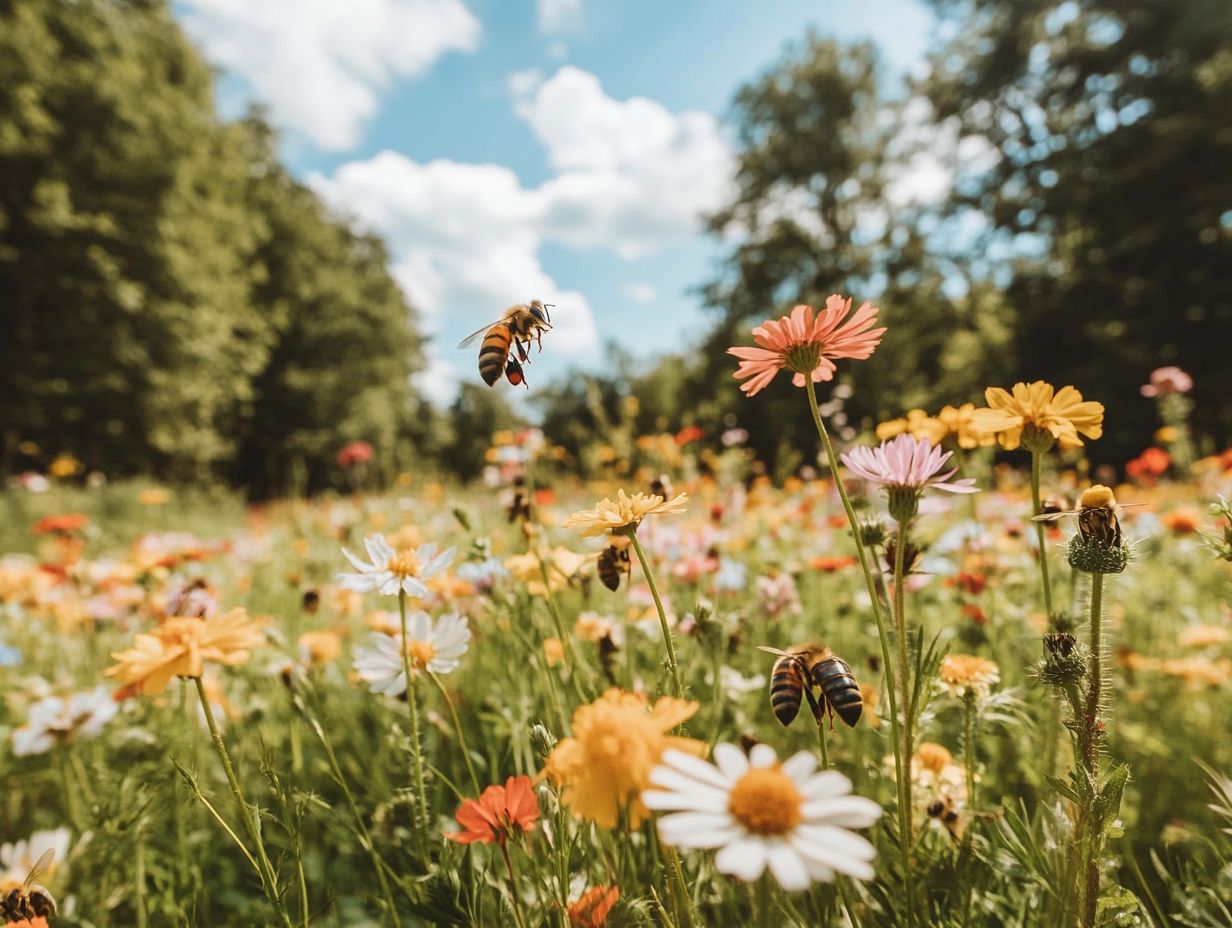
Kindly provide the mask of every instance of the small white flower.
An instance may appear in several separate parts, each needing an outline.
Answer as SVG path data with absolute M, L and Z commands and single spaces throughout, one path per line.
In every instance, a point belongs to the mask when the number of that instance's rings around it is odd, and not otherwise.
M 364 546 L 370 562 L 366 563 L 344 548 L 342 552 L 357 572 L 339 573 L 338 578 L 342 587 L 363 593 L 378 592 L 383 595 L 395 595 L 401 589 L 408 595 L 421 598 L 427 598 L 430 592 L 423 582 L 439 574 L 449 566 L 455 554 L 455 548 L 450 548 L 438 554 L 435 543 L 424 544 L 414 551 L 408 550 L 398 551 L 389 545 L 381 533 L 364 539 Z
M 727 693 L 737 696 L 762 690 L 766 683 L 766 677 L 761 674 L 746 677 L 737 670 L 724 664 L 719 671 L 721 688 Z
M 425 612 L 417 611 L 407 615 L 407 641 L 412 672 L 417 673 L 425 669 L 435 674 L 449 673 L 458 667 L 462 656 L 467 652 L 470 636 L 467 617 L 452 614 L 443 615 L 435 623 Z M 406 691 L 405 671 L 401 646 L 401 635 L 390 635 L 377 632 L 370 635 L 368 646 L 356 649 L 353 667 L 358 676 L 369 684 L 371 692 L 397 697 Z
M 13 752 L 17 757 L 44 753 L 71 739 L 92 737 L 98 734 L 107 722 L 114 718 L 118 711 L 117 703 L 106 687 L 100 686 L 92 690 L 75 693 L 66 699 L 58 696 L 48 696 L 31 705 L 26 724 L 14 730 L 12 736 Z
M 850 795 L 851 782 L 837 771 L 816 772 L 816 758 L 804 751 L 780 764 L 772 747 L 756 744 L 747 758 L 736 745 L 721 743 L 714 748 L 715 765 L 679 751 L 665 750 L 661 764 L 650 773 L 650 782 L 660 788 L 642 792 L 642 800 L 649 809 L 673 812 L 658 819 L 659 834 L 664 843 L 683 848 L 717 848 L 716 869 L 750 883 L 758 879 L 768 867 L 783 890 L 802 891 L 813 881 L 833 881 L 838 873 L 864 880 L 873 878 L 874 847 L 863 837 L 847 829 L 869 827 L 883 814 L 879 806 L 869 799 Z
M 53 869 L 62 864 L 68 856 L 71 834 L 67 827 L 53 830 L 36 831 L 27 839 L 0 845 L 0 883 L 12 883 L 19 884 L 23 882 L 35 864 L 47 850 L 53 850 L 55 854 L 52 865 Z

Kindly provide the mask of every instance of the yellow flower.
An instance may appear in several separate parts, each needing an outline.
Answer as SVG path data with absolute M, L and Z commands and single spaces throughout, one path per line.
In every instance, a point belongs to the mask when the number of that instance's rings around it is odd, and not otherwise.
M 577 553 L 559 545 L 549 553 L 545 563 L 550 589 L 554 592 L 564 588 L 583 566 L 592 560 L 592 556 Z M 525 584 L 529 596 L 546 597 L 547 589 L 544 584 L 539 555 L 533 552 L 508 557 L 503 564 L 514 580 Z
M 549 667 L 553 667 L 559 664 L 564 658 L 564 650 L 562 641 L 556 637 L 545 638 L 543 642 L 544 655 Z
M 235 666 L 247 661 L 250 649 L 264 642 L 264 634 L 243 608 L 236 608 L 221 617 L 210 620 L 187 617 L 177 617 L 169 619 L 148 633 L 137 633 L 133 648 L 111 654 L 118 663 L 104 671 L 106 676 L 114 676 L 127 685 L 139 685 L 142 693 L 150 695 L 162 692 L 173 677 L 200 678 L 206 662 Z
M 1179 436 L 1179 430 L 1172 426 L 1163 426 L 1154 433 L 1154 440 L 1160 444 L 1170 444 L 1176 441 Z
M 1010 450 L 1018 448 L 1025 433 L 1046 433 L 1058 442 L 1062 449 L 1073 449 L 1083 445 L 1080 433 L 1091 439 L 1101 438 L 1104 407 L 1098 402 L 1084 401 L 1080 392 L 1069 385 L 1055 392 L 1053 386 L 1042 381 L 1037 381 L 1030 384 L 1016 383 L 1011 393 L 1001 388 L 989 387 L 984 394 L 989 407 L 974 410 L 972 424 L 977 431 L 994 433 L 1003 448 Z
M 144 489 L 139 492 L 137 497 L 137 501 L 140 505 L 147 506 L 158 506 L 167 504 L 171 498 L 171 494 L 167 489 L 158 487 Z
M 875 432 L 876 438 L 882 442 L 903 433 L 915 438 L 925 438 L 934 444 L 939 444 L 947 433 L 947 427 L 937 418 L 931 417 L 924 410 L 916 408 L 908 411 L 905 418 L 894 419 L 877 425 Z
M 1178 642 L 1182 647 L 1194 647 L 1201 648 L 1224 644 L 1232 640 L 1232 632 L 1225 628 L 1213 625 L 1198 625 L 1189 627 L 1181 631 Z
M 597 701 L 576 709 L 572 722 L 573 736 L 562 740 L 548 756 L 543 775 L 563 790 L 562 797 L 575 816 L 593 821 L 604 828 L 614 828 L 621 821 L 621 809 L 627 810 L 629 828 L 636 829 L 649 813 L 639 797 L 649 783 L 649 775 L 666 749 L 674 749 L 698 756 L 705 754 L 706 744 L 694 739 L 670 736 L 666 733 L 692 716 L 698 710 L 698 703 L 664 696 L 650 707 L 644 694 L 609 689 Z
M 298 643 L 301 661 L 306 664 L 312 666 L 323 666 L 331 663 L 338 659 L 342 651 L 342 636 L 338 631 L 332 630 L 308 631 L 299 636 Z
M 1192 689 L 1214 688 L 1226 683 L 1232 678 L 1232 661 L 1226 658 L 1216 661 L 1204 656 L 1197 655 L 1188 657 L 1162 661 L 1161 669 L 1164 674 L 1180 678 Z
M 1000 680 L 999 668 L 993 661 L 973 655 L 956 654 L 946 656 L 941 664 L 939 672 L 940 682 L 950 695 L 956 697 L 963 697 L 969 692 L 981 697 L 987 696 L 993 684 Z
M 564 527 L 578 528 L 584 537 L 615 533 L 626 534 L 633 532 L 647 515 L 656 514 L 683 513 L 688 499 L 688 495 L 682 492 L 669 501 L 658 495 L 648 495 L 640 492 L 629 498 L 621 488 L 615 501 L 608 498 L 601 500 L 595 509 L 575 512 L 564 522 Z
M 65 478 L 70 477 L 78 473 L 82 470 L 82 465 L 75 457 L 70 454 L 60 454 L 51 463 L 48 468 L 48 472 L 53 476 L 59 478 Z
M 943 437 L 953 436 L 960 448 L 969 449 L 995 444 L 996 436 L 979 428 L 975 420 L 976 409 L 974 403 L 966 403 L 958 407 L 950 405 L 943 406 L 935 418 L 946 428 Z

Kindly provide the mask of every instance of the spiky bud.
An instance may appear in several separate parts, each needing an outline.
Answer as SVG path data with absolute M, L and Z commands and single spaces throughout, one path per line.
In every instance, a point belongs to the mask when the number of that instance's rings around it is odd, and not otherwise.
M 1080 684 L 1086 676 L 1087 668 L 1084 649 L 1072 640 L 1072 636 L 1059 636 L 1070 639 L 1067 653 L 1051 650 L 1045 638 L 1045 659 L 1037 666 L 1037 677 L 1041 683 L 1063 689 Z
M 1106 547 L 1102 546 L 1096 538 L 1085 538 L 1081 534 L 1071 537 L 1068 548 L 1068 562 L 1072 568 L 1094 574 L 1112 574 L 1124 572 L 1129 560 L 1129 547 L 1123 543 Z
M 1064 658 L 1070 656 L 1077 644 L 1076 636 L 1067 632 L 1052 632 L 1045 635 L 1043 641 L 1046 653 L 1050 655 Z
M 880 521 L 871 521 L 869 522 L 860 523 L 859 528 L 860 538 L 864 546 L 880 546 L 885 542 L 886 536 L 886 529 L 884 524 Z
M 532 725 L 529 736 L 531 746 L 540 757 L 545 758 L 550 754 L 557 744 L 557 739 L 542 722 L 537 722 Z

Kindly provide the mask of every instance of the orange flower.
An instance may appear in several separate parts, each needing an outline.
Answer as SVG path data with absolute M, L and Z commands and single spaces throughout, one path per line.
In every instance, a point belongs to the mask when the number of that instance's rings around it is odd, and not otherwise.
M 587 889 L 577 900 L 569 906 L 567 912 L 571 928 L 602 928 L 606 925 L 607 917 L 620 895 L 618 886 L 595 886 Z
M 852 566 L 859 562 L 855 557 L 847 556 L 836 556 L 832 557 L 824 556 L 818 556 L 813 558 L 809 562 L 809 567 L 814 570 L 825 572 L 835 572 Z
M 462 844 L 482 843 L 486 844 L 497 843 L 504 845 L 509 836 L 519 829 L 524 833 L 532 830 L 541 815 L 529 776 L 508 777 L 504 786 L 494 785 L 487 787 L 477 800 L 464 800 L 454 816 L 465 831 L 444 834 L 447 839 Z
M 264 642 L 264 635 L 255 622 L 251 621 L 243 608 L 235 608 L 222 617 L 209 620 L 192 617 L 172 617 L 148 633 L 137 633 L 133 649 L 111 653 L 118 663 L 104 671 L 106 676 L 113 676 L 126 685 L 139 686 L 142 693 L 152 695 L 162 692 L 173 677 L 200 678 L 207 662 L 234 666 L 248 661 L 250 649 Z
M 1190 534 L 1198 530 L 1201 516 L 1196 512 L 1189 509 L 1177 509 L 1166 514 L 1163 518 L 1164 525 L 1174 533 L 1179 535 Z
M 1126 463 L 1126 471 L 1129 476 L 1137 478 L 1156 478 L 1166 474 L 1171 464 L 1170 455 L 1164 450 L 1154 447 L 1148 447 L 1140 456 Z
M 767 387 L 781 369 L 787 368 L 795 372 L 793 385 L 804 387 L 808 377 L 813 383 L 832 380 L 836 367 L 832 359 L 866 359 L 875 351 L 885 331 L 884 327 L 874 328 L 879 310 L 870 303 L 864 302 L 844 325 L 843 321 L 851 310 L 852 300 L 834 294 L 827 299 L 825 307 L 818 313 L 809 305 L 796 305 L 790 315 L 776 320 L 768 320 L 753 328 L 752 333 L 758 347 L 735 346 L 728 349 L 728 353 L 740 359 L 739 367 L 733 376 L 737 379 L 750 378 L 739 388 L 750 397 Z
M 33 526 L 33 532 L 40 535 L 51 534 L 63 535 L 78 532 L 88 524 L 88 519 L 84 514 L 76 513 L 68 513 L 60 515 L 48 516 L 39 519 Z

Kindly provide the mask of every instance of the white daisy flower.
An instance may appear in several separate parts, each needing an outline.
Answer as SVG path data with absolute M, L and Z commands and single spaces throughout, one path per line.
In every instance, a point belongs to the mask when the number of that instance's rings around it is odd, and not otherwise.
M 380 533 L 364 539 L 364 546 L 370 562 L 366 563 L 344 548 L 343 554 L 357 571 L 340 573 L 338 578 L 343 588 L 363 593 L 378 592 L 383 595 L 395 595 L 401 589 L 408 595 L 420 598 L 427 598 L 430 592 L 423 582 L 439 574 L 449 566 L 456 551 L 452 547 L 438 554 L 435 543 L 424 544 L 415 550 L 395 550 Z
M 417 611 L 407 615 L 407 642 L 412 674 L 425 670 L 435 674 L 449 673 L 458 667 L 462 656 L 467 652 L 470 636 L 467 617 L 451 614 L 442 615 L 435 623 L 427 613 Z M 353 667 L 358 676 L 370 685 L 370 692 L 399 697 L 406 691 L 405 671 L 401 646 L 401 636 L 377 632 L 370 635 L 368 646 L 356 649 Z
M 13 753 L 17 756 L 26 756 L 48 752 L 60 744 L 75 738 L 88 738 L 99 734 L 106 723 L 116 716 L 119 706 L 106 686 L 100 686 L 92 690 L 75 693 L 68 697 L 48 696 L 37 701 L 31 707 L 25 724 L 12 732 Z
M 715 765 L 677 750 L 664 751 L 661 763 L 650 773 L 650 782 L 659 788 L 642 792 L 642 800 L 649 809 L 673 812 L 657 821 L 662 842 L 682 848 L 717 848 L 716 869 L 747 882 L 757 881 L 767 866 L 783 890 L 805 890 L 812 881 L 833 881 L 838 873 L 862 880 L 873 879 L 874 848 L 867 839 L 847 829 L 870 827 L 883 812 L 872 800 L 850 795 L 851 782 L 838 771 L 816 772 L 816 758 L 804 751 L 781 763 L 769 745 L 756 744 L 747 758 L 737 746 L 721 742 L 714 749 Z
M 72 834 L 67 827 L 53 830 L 35 831 L 29 838 L 0 845 L 0 883 L 22 883 L 35 864 L 48 849 L 54 851 L 52 867 L 44 878 L 44 883 L 55 868 L 63 864 L 67 858 Z

